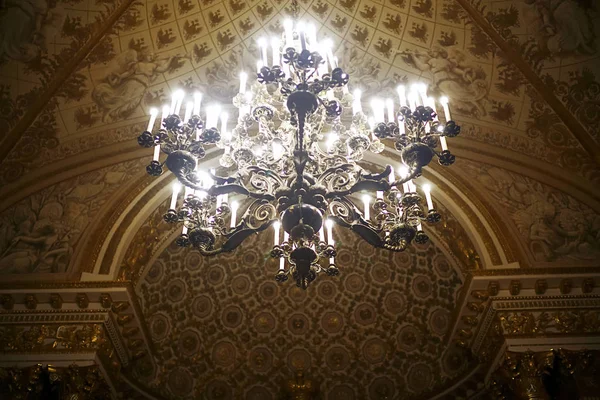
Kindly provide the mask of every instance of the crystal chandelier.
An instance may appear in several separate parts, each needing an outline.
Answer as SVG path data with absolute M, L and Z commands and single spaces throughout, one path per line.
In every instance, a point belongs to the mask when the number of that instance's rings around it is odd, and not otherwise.
M 239 92 L 233 99 L 233 105 L 239 110 L 237 124 L 231 131 L 227 129 L 228 116 L 216 105 L 207 105 L 204 120 L 201 116 L 202 94 L 195 93 L 180 117 L 185 93 L 178 91 L 173 94 L 171 104 L 163 107 L 160 125 L 155 129 L 158 110 L 151 110 L 148 128 L 137 139 L 142 147 L 154 147 L 154 157 L 146 171 L 151 175 L 160 176 L 165 166 L 177 177 L 169 210 L 163 217 L 168 223 L 183 223 L 182 233 L 175 242 L 181 246 L 193 246 L 206 256 L 233 250 L 251 235 L 274 226 L 274 242 L 270 256 L 281 259 L 276 281 L 283 282 L 291 275 L 299 287 L 305 288 L 321 272 L 337 276 L 335 243 L 332 228 L 334 224 L 353 230 L 371 245 L 393 251 L 404 251 L 412 242 L 425 243 L 428 239 L 421 222 L 434 223 L 442 218 L 433 205 L 429 187 L 423 184 L 424 202 L 413 181 L 435 156 L 444 167 L 452 164 L 455 158 L 448 150 L 445 138 L 459 135 L 460 127 L 451 120 L 447 98 L 438 99 L 444 113 L 444 122 L 439 120 L 434 99 L 427 96 L 427 87 L 422 84 L 398 88 L 398 106 L 392 99 L 372 101 L 373 114 L 370 118 L 363 112 L 360 89 L 350 93 L 347 87 L 349 76 L 339 67 L 330 42 L 318 41 L 314 27 L 285 21 L 282 39 L 259 41 L 260 52 L 255 83 L 248 85 L 246 72 L 240 73 Z M 380 171 L 367 171 L 358 164 L 366 152 L 380 153 L 385 147 L 383 141 L 388 141 L 399 152 L 403 163 L 395 172 L 391 165 Z M 236 170 L 231 175 L 223 176 L 201 169 L 199 163 L 211 144 L 224 150 L 219 162 L 225 171 Z M 179 191 L 184 186 L 183 200 L 179 203 Z M 375 193 L 374 201 L 368 193 Z

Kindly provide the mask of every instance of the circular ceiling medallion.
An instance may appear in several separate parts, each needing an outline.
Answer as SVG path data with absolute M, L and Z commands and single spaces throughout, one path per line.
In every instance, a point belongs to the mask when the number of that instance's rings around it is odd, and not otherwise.
M 356 395 L 353 389 L 346 385 L 337 385 L 332 387 L 329 392 L 327 396 L 327 400 L 352 400 L 356 399 Z
M 229 400 L 233 398 L 233 391 L 230 384 L 220 380 L 216 380 L 209 383 L 206 387 L 205 391 L 205 395 L 208 400 Z
M 443 366 L 445 372 L 449 375 L 455 375 L 461 368 L 467 364 L 464 355 L 464 350 L 456 346 L 450 346 L 447 351 L 443 358 L 442 366 Z
M 246 247 L 244 252 L 242 256 L 242 261 L 245 266 L 249 266 L 254 268 L 259 267 L 265 262 L 259 264 L 259 259 L 261 258 L 258 252 L 250 247 Z
M 327 332 L 331 334 L 337 333 L 341 331 L 344 325 L 344 323 L 342 315 L 334 311 L 330 311 L 325 313 L 322 317 L 321 322 L 322 328 Z
M 384 306 L 386 311 L 393 315 L 397 315 L 406 311 L 406 301 L 405 296 L 401 293 L 397 291 L 390 291 L 386 296 L 384 300 Z
M 234 293 L 241 295 L 245 294 L 249 291 L 251 284 L 249 277 L 245 275 L 237 275 L 232 279 L 231 283 L 231 287 Z
M 251 350 L 249 354 L 249 363 L 252 370 L 257 373 L 266 373 L 270 371 L 272 367 L 272 363 L 273 359 L 272 353 L 266 348 L 259 347 Z
M 168 286 L 166 291 L 168 300 L 172 302 L 177 302 L 181 301 L 184 297 L 186 292 L 186 286 L 183 280 L 179 279 L 176 279 L 169 282 Z
M 412 266 L 412 257 L 410 253 L 406 252 L 401 252 L 403 253 L 395 253 L 393 254 L 391 259 L 394 266 L 399 268 L 401 269 L 405 269 Z
M 185 267 L 191 271 L 194 271 L 200 268 L 204 263 L 204 257 L 197 251 L 193 251 L 188 252 L 186 256 L 185 257 L 185 262 L 184 260 Z
M 356 293 L 361 292 L 364 287 L 365 282 L 364 281 L 364 277 L 362 277 L 358 274 L 356 273 L 352 273 L 347 276 L 344 282 L 345 287 L 349 292 Z
M 188 357 L 195 355 L 199 351 L 200 347 L 200 338 L 199 334 L 195 331 L 191 329 L 186 329 L 179 337 L 179 350 L 183 356 Z
M 193 388 L 194 381 L 192 376 L 188 370 L 184 368 L 174 368 L 170 373 L 168 378 L 167 385 L 170 391 L 176 396 L 185 396 L 189 395 Z
M 146 275 L 145 280 L 149 283 L 154 283 L 158 282 L 161 278 L 164 272 L 165 267 L 163 261 L 159 259 L 157 259 L 152 266 Z
M 214 266 L 209 269 L 207 274 L 207 278 L 208 282 L 212 285 L 216 285 L 220 284 L 223 280 L 224 276 L 224 273 L 221 267 L 217 266 Z
M 290 286 L 288 293 L 289 297 L 294 301 L 299 303 L 304 301 L 306 299 L 307 295 L 307 290 L 304 290 L 296 286 Z
M 261 297 L 266 300 L 271 300 L 275 299 L 278 295 L 279 288 L 278 288 L 277 284 L 273 282 L 267 281 L 260 285 L 259 292 Z
M 291 351 L 288 355 L 288 367 L 293 371 L 301 370 L 306 371 L 311 367 L 311 356 L 306 349 L 296 349 Z
M 327 365 L 330 370 L 335 371 L 345 370 L 348 366 L 350 361 L 350 356 L 345 348 L 339 346 L 335 346 L 328 350 L 325 356 L 325 360 Z
M 431 295 L 433 290 L 433 286 L 431 281 L 428 276 L 422 275 L 418 275 L 420 276 L 415 277 L 412 284 L 413 292 L 416 296 L 421 298 L 425 298 Z
M 444 309 L 435 309 L 431 314 L 429 320 L 429 324 L 433 332 L 439 336 L 443 336 L 447 331 L 449 326 L 450 318 L 450 314 L 448 310 Z
M 234 363 L 236 355 L 236 351 L 235 347 L 231 342 L 227 341 L 223 341 L 214 345 L 212 353 L 213 361 L 220 366 L 225 367 L 232 365 Z
M 159 342 L 166 338 L 169 333 L 171 328 L 169 319 L 166 315 L 162 314 L 156 314 L 149 319 L 149 325 L 152 338 L 153 342 Z
M 273 398 L 272 394 L 269 391 L 269 390 L 264 387 L 260 386 L 254 386 L 246 392 L 245 400 L 272 400 Z
M 192 311 L 194 315 L 202 319 L 204 319 L 211 315 L 213 307 L 212 301 L 209 296 L 203 295 L 199 295 L 193 300 L 192 307 Z
M 363 353 L 365 358 L 369 363 L 374 364 L 380 363 L 384 361 L 387 353 L 387 344 L 382 340 L 378 338 L 371 338 L 366 341 L 363 345 Z
M 305 315 L 301 314 L 294 314 L 289 317 L 288 322 L 288 328 L 292 334 L 298 335 L 302 335 L 308 332 L 310 325 L 309 321 Z
M 357 323 L 363 325 L 369 325 L 375 323 L 377 315 L 377 313 L 375 309 L 372 305 L 367 303 L 364 303 L 357 306 L 354 312 L 354 317 Z
M 360 241 L 358 247 L 358 251 L 361 256 L 372 257 L 375 253 L 375 247 L 371 246 L 371 245 L 364 241 Z
M 428 365 L 424 364 L 415 364 L 410 370 L 408 374 L 407 382 L 409 389 L 415 392 L 420 392 L 428 388 L 432 382 L 433 376 L 431 369 Z
M 268 333 L 272 331 L 275 327 L 276 323 L 275 319 L 270 312 L 262 312 L 255 317 L 254 322 L 254 326 L 258 333 Z
M 447 278 L 453 275 L 453 269 L 448 261 L 445 256 L 441 255 L 439 255 L 435 257 L 433 261 L 433 265 L 437 273 L 442 277 Z
M 395 387 L 394 382 L 390 379 L 386 377 L 378 377 L 373 380 L 369 386 L 369 394 L 371 399 L 393 399 L 395 395 Z
M 221 318 L 224 325 L 229 328 L 236 328 L 242 323 L 243 319 L 243 314 L 240 308 L 236 306 L 228 306 L 222 311 Z
M 317 285 L 317 294 L 325 300 L 330 300 L 334 298 L 337 292 L 336 287 L 334 283 L 330 281 L 320 281 Z
M 371 267 L 370 272 L 371 275 L 374 281 L 381 283 L 383 283 L 389 281 L 391 274 L 390 270 L 388 265 L 381 263 L 376 263 Z
M 353 256 L 351 252 L 346 248 L 342 248 L 337 250 L 336 260 L 336 264 L 341 265 L 349 265 L 353 263 Z
M 401 328 L 397 336 L 398 347 L 403 350 L 408 352 L 419 349 L 423 341 L 423 335 L 419 329 L 412 325 L 407 325 Z

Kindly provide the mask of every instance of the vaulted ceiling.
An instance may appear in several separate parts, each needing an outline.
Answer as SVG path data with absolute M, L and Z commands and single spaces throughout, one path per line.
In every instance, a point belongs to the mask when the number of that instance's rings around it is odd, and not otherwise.
M 122 372 L 118 386 L 159 398 L 277 398 L 283 382 L 301 368 L 318 378 L 325 398 L 434 398 L 455 389 L 465 396 L 482 388 L 468 383 L 491 363 L 512 329 L 510 313 L 498 320 L 491 296 L 517 296 L 522 288 L 527 296 L 543 296 L 539 281 L 543 281 L 556 298 L 567 294 L 565 279 L 583 295 L 595 295 L 600 255 L 600 60 L 598 47 L 599 9 L 589 0 L 375 0 L 5 0 L 0 7 L 0 294 L 5 294 L 0 324 L 16 312 L 62 314 L 46 294 L 55 292 L 76 310 L 82 308 L 74 293 L 79 291 L 105 307 L 96 297 L 109 292 L 134 311 L 115 332 L 118 337 L 134 322 L 140 332 L 121 340 L 119 357 L 108 357 Z M 263 233 L 233 253 L 210 259 L 172 246 L 176 231 L 161 220 L 173 175 L 149 178 L 144 170 L 151 157 L 135 140 L 146 124 L 148 108 L 165 103 L 174 89 L 199 90 L 208 98 L 228 105 L 238 88 L 237 75 L 241 69 L 253 70 L 258 37 L 279 33 L 284 16 L 315 22 L 319 37 L 332 38 L 341 64 L 350 75 L 350 87 L 362 89 L 365 100 L 374 95 L 393 97 L 398 83 L 427 82 L 432 93 L 448 95 L 463 132 L 449 144 L 458 161 L 451 167 L 427 166 L 421 180 L 430 182 L 445 220 L 429 229 L 433 243 L 398 254 L 375 251 L 341 230 L 340 277 L 322 277 L 306 292 L 272 280 L 275 265 L 267 261 L 268 237 Z M 382 154 L 366 160 L 365 167 L 400 163 L 391 143 Z M 218 149 L 208 153 L 206 165 L 218 166 Z M 37 292 L 36 308 L 28 307 L 28 294 Z M 496 323 L 501 339 L 486 340 Z M 105 308 L 122 317 L 111 303 Z M 141 347 L 129 346 L 134 339 L 142 341 Z M 550 331 L 571 336 L 581 332 Z M 476 298 L 483 306 L 470 306 Z

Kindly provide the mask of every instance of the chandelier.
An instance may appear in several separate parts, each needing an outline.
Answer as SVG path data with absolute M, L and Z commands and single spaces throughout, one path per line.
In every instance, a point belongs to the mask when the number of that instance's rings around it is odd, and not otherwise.
M 351 229 L 372 246 L 399 252 L 405 250 L 412 242 L 425 243 L 429 238 L 422 228 L 422 222 L 437 223 L 441 217 L 434 207 L 428 185 L 422 185 L 425 202 L 413 182 L 435 156 L 439 164 L 447 166 L 455 161 L 447 147 L 446 138 L 458 135 L 461 128 L 451 120 L 447 98 L 437 99 L 444 112 L 444 122 L 438 119 L 435 100 L 427 95 L 425 84 L 398 87 L 398 101 L 374 99 L 371 103 L 373 114 L 368 118 L 363 110 L 360 90 L 348 91 L 349 76 L 341 69 L 332 53 L 332 42 L 317 40 L 315 26 L 285 21 L 283 37 L 258 41 L 260 51 L 255 82 L 248 86 L 248 74 L 241 72 L 239 82 L 239 92 L 232 101 L 239 113 L 234 129 L 228 130 L 228 117 L 215 103 L 205 107 L 205 119 L 201 117 L 202 94 L 195 93 L 181 114 L 185 94 L 180 90 L 173 93 L 171 104 L 163 107 L 159 126 L 155 127 L 159 111 L 152 109 L 147 129 L 137 139 L 142 147 L 154 147 L 154 157 L 146 169 L 151 176 L 161 176 L 165 167 L 177 177 L 169 209 L 164 216 L 166 222 L 184 224 L 176 242 L 179 246 L 192 246 L 208 256 L 231 251 L 252 235 L 273 226 L 274 236 L 271 257 L 281 260 L 276 280 L 283 283 L 290 275 L 299 287 L 306 288 L 321 271 L 331 276 L 337 275 L 335 242 L 332 228 L 334 224 Z M 395 170 L 389 165 L 380 171 L 368 171 L 359 164 L 366 152 L 381 153 L 385 147 L 385 140 L 400 153 L 402 165 Z M 198 163 L 206 156 L 206 148 L 213 145 L 224 150 L 219 161 L 224 171 L 235 171 L 227 176 L 216 175 L 215 170 L 203 170 Z M 182 186 L 184 190 L 182 202 L 179 197 Z

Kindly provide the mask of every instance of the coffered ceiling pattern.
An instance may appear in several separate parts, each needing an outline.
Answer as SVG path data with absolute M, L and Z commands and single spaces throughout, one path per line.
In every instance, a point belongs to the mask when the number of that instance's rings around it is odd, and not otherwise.
M 468 367 L 463 351 L 446 347 L 445 342 L 462 283 L 455 270 L 456 266 L 433 244 L 398 254 L 373 249 L 352 233 L 336 230 L 340 245 L 337 260 L 343 274 L 336 278 L 320 277 L 307 292 L 287 283 L 277 284 L 273 278 L 279 265 L 268 257 L 269 234 L 265 231 L 233 254 L 207 259 L 195 251 L 187 251 L 172 245 L 163 251 L 148 271 L 137 290 L 157 353 L 157 362 L 161 378 L 151 383 L 151 388 L 170 398 L 232 399 L 237 398 L 276 399 L 284 381 L 299 369 L 319 380 L 325 396 L 332 399 L 397 398 L 411 398 L 441 388 Z

